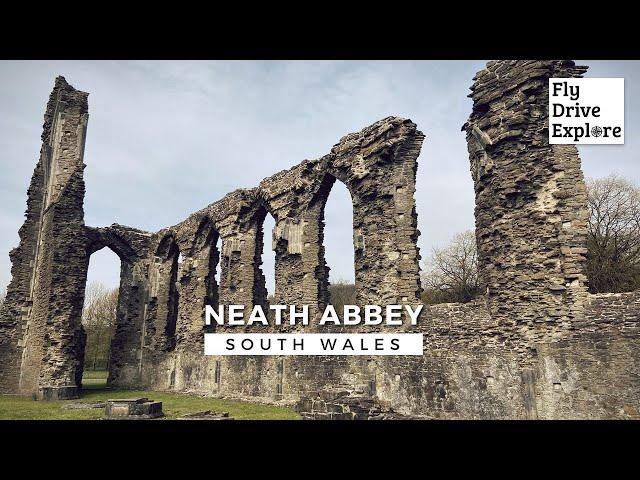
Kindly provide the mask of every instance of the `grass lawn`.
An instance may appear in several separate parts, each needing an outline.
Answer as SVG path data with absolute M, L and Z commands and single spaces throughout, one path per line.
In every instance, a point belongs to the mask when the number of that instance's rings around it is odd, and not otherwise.
M 236 419 L 267 420 L 281 420 L 300 419 L 299 415 L 291 409 L 247 402 L 219 399 L 182 394 L 135 390 L 109 390 L 105 389 L 106 381 L 106 372 L 85 372 L 83 379 L 83 389 L 80 399 L 59 401 L 36 401 L 28 397 L 9 395 L 0 395 L 0 419 L 75 420 L 100 419 L 104 412 L 104 408 L 84 409 L 69 409 L 61 408 L 66 404 L 76 402 L 83 402 L 102 401 L 113 398 L 146 397 L 155 401 L 163 401 L 164 418 L 174 419 L 184 414 L 207 410 L 223 411 L 227 412 Z

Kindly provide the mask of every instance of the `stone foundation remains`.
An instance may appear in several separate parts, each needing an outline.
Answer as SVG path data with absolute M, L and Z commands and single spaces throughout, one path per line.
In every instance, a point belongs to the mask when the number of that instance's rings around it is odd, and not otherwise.
M 589 296 L 585 271 L 587 205 L 585 186 L 576 147 L 548 145 L 548 77 L 579 77 L 587 70 L 569 61 L 495 61 L 477 74 L 472 88 L 473 110 L 463 129 L 466 134 L 476 195 L 476 231 L 481 275 L 486 294 L 472 303 L 425 306 L 417 331 L 425 334 L 423 357 L 216 357 L 203 355 L 204 304 L 268 305 L 261 258 L 264 240 L 263 221 L 268 212 L 277 222 L 270 238 L 276 254 L 275 304 L 309 304 L 313 318 L 328 302 L 328 271 L 323 248 L 324 207 L 334 182 L 342 182 L 352 194 L 357 304 L 419 304 L 420 294 L 417 217 L 414 196 L 418 156 L 424 136 L 410 120 L 390 116 L 340 140 L 325 157 L 301 163 L 264 180 L 256 188 L 236 190 L 178 224 L 153 233 L 115 224 L 102 229 L 83 225 L 83 156 L 88 97 L 58 78 L 46 109 L 41 154 L 28 191 L 27 209 L 18 247 L 11 252 L 12 278 L 0 316 L 0 391 L 50 398 L 76 397 L 82 376 L 84 336 L 80 321 L 89 256 L 103 247 L 111 248 L 122 261 L 116 332 L 112 343 L 108 382 L 112 387 L 166 390 L 297 404 L 307 418 L 394 418 L 402 416 L 428 418 L 638 418 L 640 407 L 640 357 L 638 348 L 640 292 Z M 243 331 L 243 327 L 218 327 L 218 331 Z M 214 277 L 218 264 L 222 268 L 219 281 Z
M 131 398 L 127 399 L 115 399 L 107 400 L 105 407 L 105 419 L 123 420 L 152 419 L 163 417 L 162 406 L 162 402 L 153 401 L 146 398 Z

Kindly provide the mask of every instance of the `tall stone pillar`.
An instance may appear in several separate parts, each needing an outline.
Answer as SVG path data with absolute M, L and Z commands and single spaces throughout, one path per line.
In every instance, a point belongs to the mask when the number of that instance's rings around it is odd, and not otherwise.
M 196 233 L 194 238 L 188 238 L 181 249 L 184 253 L 177 280 L 179 293 L 178 320 L 176 330 L 176 350 L 202 355 L 204 351 L 204 317 L 205 305 L 209 304 L 216 308 L 218 304 L 218 287 L 215 278 L 215 274 L 219 259 L 219 253 L 216 247 L 218 236 L 210 220 L 206 219 Z
M 587 69 L 568 61 L 501 61 L 488 62 L 486 69 L 477 73 L 472 87 L 473 111 L 463 129 L 466 133 L 476 200 L 475 215 L 480 274 L 486 289 L 490 313 L 497 320 L 525 328 L 537 324 L 560 328 L 569 326 L 572 319 L 582 315 L 587 292 L 585 268 L 587 207 L 586 190 L 576 147 L 569 145 L 549 145 L 548 140 L 548 79 L 552 77 L 581 77 Z
M 0 328 L 4 333 L 0 349 L 1 383 L 3 391 L 36 394 L 41 398 L 67 398 L 75 396 L 81 379 L 84 347 L 84 334 L 81 324 L 81 316 L 88 263 L 84 230 L 83 203 L 84 196 L 83 159 L 88 112 L 87 93 L 77 91 L 67 83 L 63 77 L 57 77 L 45 114 L 40 160 L 36 167 L 28 193 L 26 219 L 20 231 L 20 245 L 11 253 L 13 277 L 8 289 L 7 299 L 0 314 Z
M 116 319 L 116 328 L 111 342 L 109 360 L 109 374 L 107 382 L 109 386 L 124 388 L 138 387 L 144 384 L 142 374 L 144 358 L 145 318 L 150 294 L 148 276 L 150 262 L 147 258 L 133 260 L 122 260 L 120 281 Z
M 302 285 L 303 303 L 310 305 L 310 318 L 321 316 L 330 301 L 328 286 L 330 267 L 326 264 L 324 241 L 324 211 L 328 196 L 332 186 L 335 181 L 333 176 L 327 174 L 327 178 L 323 183 L 320 194 L 316 201 L 311 202 L 304 214 L 304 221 L 303 254 L 302 258 L 304 275 Z M 344 246 L 349 249 L 349 244 Z
M 326 171 L 331 154 L 318 160 L 306 160 L 291 169 L 280 172 L 262 181 L 259 187 L 259 195 L 276 222 L 273 232 L 264 232 L 264 239 L 275 252 L 275 304 L 286 305 L 307 306 L 311 325 L 304 330 L 308 331 L 319 318 L 327 302 L 327 288 L 328 270 L 324 257 L 323 236 L 323 224 L 324 207 L 330 190 L 335 178 Z M 278 330 L 289 331 L 301 329 L 300 325 L 292 326 L 288 324 L 288 312 L 283 312 L 284 323 Z
M 175 347 L 175 336 L 180 298 L 177 282 L 181 266 L 180 261 L 180 251 L 173 233 L 162 234 L 162 238 L 149 266 L 149 291 L 144 320 L 144 348 L 143 355 L 147 355 L 152 358 L 161 356 L 165 352 L 172 351 Z
M 256 245 L 258 226 L 254 225 L 247 231 L 238 231 L 228 235 L 222 232 L 222 250 L 220 258 L 221 265 L 220 282 L 219 288 L 220 304 L 227 305 L 244 305 L 247 318 L 253 307 L 255 299 L 254 291 L 256 280 Z
M 223 305 L 245 305 L 245 319 L 249 316 L 255 304 L 266 305 L 266 296 L 265 279 L 261 269 L 264 236 L 262 228 L 264 213 L 256 201 L 255 189 L 249 190 L 238 190 L 226 196 L 214 205 L 211 215 L 215 220 L 215 228 L 221 244 L 221 252 L 214 252 L 214 259 L 220 262 L 220 276 L 218 284 L 216 301 Z M 227 329 L 238 334 L 238 328 L 225 326 L 221 329 Z M 255 331 L 257 325 L 250 330 Z
M 414 198 L 418 157 L 424 136 L 410 120 L 394 117 L 388 117 L 359 132 L 346 136 L 331 150 L 334 157 L 329 171 L 349 188 L 353 201 L 356 290 L 358 304 L 416 304 L 420 302 L 419 260 L 417 218 Z

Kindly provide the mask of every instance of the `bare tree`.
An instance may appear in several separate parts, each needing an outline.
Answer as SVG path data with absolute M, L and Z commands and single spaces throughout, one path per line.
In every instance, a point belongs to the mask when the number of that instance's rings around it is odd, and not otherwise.
M 107 368 L 110 345 L 115 330 L 118 295 L 118 289 L 109 289 L 99 283 L 91 283 L 87 288 L 85 294 L 85 302 L 82 321 L 87 337 L 85 352 L 85 367 L 90 370 L 103 369 Z
M 591 292 L 615 292 L 630 291 L 640 287 L 640 188 L 627 180 L 614 175 L 599 179 L 588 179 L 587 184 L 589 213 L 587 245 L 587 273 Z
M 344 311 L 344 305 L 356 305 L 355 292 L 355 284 L 342 280 L 338 280 L 329 285 L 329 302 L 334 308 L 339 318 L 342 319 Z
M 2 288 L 4 289 L 0 289 L 0 306 L 4 303 L 6 296 L 6 289 Z
M 475 235 L 473 231 L 469 230 L 455 235 L 448 246 L 442 249 L 434 248 L 430 257 L 425 261 L 422 276 L 423 292 L 423 301 L 430 304 L 448 302 L 466 302 L 472 300 L 479 292 L 478 261 Z

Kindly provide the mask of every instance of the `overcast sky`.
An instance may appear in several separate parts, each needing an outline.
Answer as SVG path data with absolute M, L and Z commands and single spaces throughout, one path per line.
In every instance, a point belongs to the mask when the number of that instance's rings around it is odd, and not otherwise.
M 305 159 L 315 159 L 327 153 L 340 138 L 391 114 L 412 119 L 427 136 L 419 160 L 416 198 L 421 252 L 425 258 L 434 246 L 443 246 L 456 233 L 473 227 L 474 196 L 464 135 L 460 130 L 472 107 L 467 95 L 474 75 L 486 61 L 31 61 L 0 61 L 0 289 L 6 287 L 10 278 L 9 250 L 16 246 L 26 204 L 26 190 L 39 154 L 44 108 L 56 75 L 63 75 L 75 88 L 89 92 L 89 121 L 85 155 L 86 171 L 85 221 L 89 226 L 106 226 L 115 222 L 152 231 L 174 224 L 235 189 L 256 187 L 260 180 Z M 640 169 L 636 152 L 640 139 L 640 61 L 586 61 L 578 63 L 591 65 L 587 77 L 624 77 L 626 99 L 625 146 L 580 146 L 585 175 L 598 178 L 615 172 L 640 184 Z M 325 241 L 332 280 L 354 280 L 350 199 L 346 188 L 337 182 L 327 204 Z M 115 287 L 119 282 L 119 260 L 105 248 L 91 257 L 89 280 Z M 273 291 L 273 256 L 269 233 L 264 268 L 269 290 Z M 274 224 L 269 217 L 265 226 L 268 233 Z

